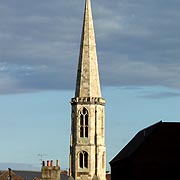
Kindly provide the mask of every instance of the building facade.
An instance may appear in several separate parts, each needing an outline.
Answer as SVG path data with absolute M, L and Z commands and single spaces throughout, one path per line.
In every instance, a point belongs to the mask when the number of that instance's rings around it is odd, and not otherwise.
M 102 98 L 101 93 L 99 76 L 97 59 L 95 38 L 93 22 L 91 6 L 90 0 L 86 0 L 85 4 L 83 25 L 82 32 L 78 66 L 75 93 L 75 97 L 71 99 L 72 112 L 71 113 L 71 123 L 70 158 L 70 176 L 76 180 L 82 180 L 84 179 L 89 180 L 96 179 L 105 180 L 106 172 L 106 159 L 105 136 L 105 114 L 104 110 L 105 106 L 105 100 Z
M 111 179 L 114 180 L 120 179 L 127 180 L 142 180 L 163 179 L 180 179 L 179 167 L 180 157 L 180 152 L 179 154 L 180 146 L 180 122 L 163 122 L 161 121 L 157 123 L 138 132 L 126 146 L 114 157 L 110 163 L 111 169 Z

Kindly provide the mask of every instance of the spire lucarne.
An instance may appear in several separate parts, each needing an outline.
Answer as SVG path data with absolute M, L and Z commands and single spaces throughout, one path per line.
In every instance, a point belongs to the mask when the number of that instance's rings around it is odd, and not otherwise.
M 97 179 L 102 180 L 106 180 L 106 159 L 105 136 L 105 117 L 104 113 L 105 105 L 105 100 L 101 96 L 99 76 L 97 59 L 95 38 L 93 22 L 92 15 L 91 4 L 90 0 L 86 0 L 85 4 L 84 17 L 81 40 L 79 59 L 77 74 L 76 84 L 75 97 L 71 99 L 72 112 L 71 113 L 71 127 L 70 150 L 70 175 L 73 179 L 78 180 L 93 180 Z

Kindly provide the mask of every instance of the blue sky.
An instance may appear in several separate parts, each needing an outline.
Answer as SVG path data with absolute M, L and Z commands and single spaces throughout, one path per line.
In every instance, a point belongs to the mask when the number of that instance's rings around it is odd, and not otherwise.
M 0 168 L 8 168 L 7 163 L 19 163 L 19 165 L 11 164 L 12 168 L 40 168 L 39 154 L 45 154 L 44 159 L 59 159 L 63 169 L 68 168 L 70 121 L 71 108 L 69 102 L 74 95 L 75 83 L 84 5 L 84 0 L 55 0 L 51 1 L 47 0 L 21 0 L 13 1 L 8 0 L 0 2 L 0 86 L 0 117 L 1 129 L 0 133 L 1 141 Z M 159 121 L 180 121 L 179 115 L 180 99 L 180 35 L 179 13 L 180 1 L 176 0 L 153 0 L 149 1 L 141 0 L 124 0 L 116 1 L 100 0 L 96 1 L 92 0 L 92 4 L 96 37 L 102 93 L 107 102 L 106 109 L 106 131 L 107 163 L 114 157 L 139 130 Z

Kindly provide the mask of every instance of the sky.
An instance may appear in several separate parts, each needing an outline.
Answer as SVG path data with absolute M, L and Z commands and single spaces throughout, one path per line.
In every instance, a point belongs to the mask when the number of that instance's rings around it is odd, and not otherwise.
M 0 169 L 6 169 L 10 167 L 14 169 L 33 169 L 40 170 L 40 160 L 59 159 L 62 169 L 69 168 L 69 147 L 71 116 L 71 109 L 70 100 L 74 95 L 75 84 L 84 9 L 84 0 L 18 0 L 14 1 L 6 0 L 0 2 L 0 109 L 0 121 L 1 127 L 0 136 L 1 142 Z M 180 102 L 180 22 L 180 0 L 174 0 L 110 0 L 92 0 L 92 7 L 96 37 L 98 60 L 102 94 L 106 101 L 106 128 L 107 169 L 110 169 L 109 162 L 129 141 L 138 131 L 160 121 L 180 122 L 180 116 L 179 112 Z

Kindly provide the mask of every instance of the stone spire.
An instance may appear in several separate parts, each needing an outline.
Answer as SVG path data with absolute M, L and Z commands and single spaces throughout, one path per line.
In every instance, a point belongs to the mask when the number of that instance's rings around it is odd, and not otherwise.
M 75 93 L 75 97 L 71 99 L 71 104 L 72 108 L 71 115 L 71 125 L 70 148 L 70 175 L 76 180 L 98 180 L 96 179 L 106 180 L 106 158 L 105 135 L 105 100 L 101 96 L 98 67 L 96 51 L 95 35 L 94 30 L 90 0 L 86 0 L 84 13 L 84 17 L 80 49 L 79 61 L 77 73 L 76 88 Z
M 84 18 L 82 32 L 80 50 L 78 67 L 76 85 L 75 97 L 101 97 L 100 83 L 99 78 L 98 65 L 97 60 L 96 47 L 95 36 L 93 22 L 92 15 L 91 4 L 90 0 L 86 0 L 84 14 Z

